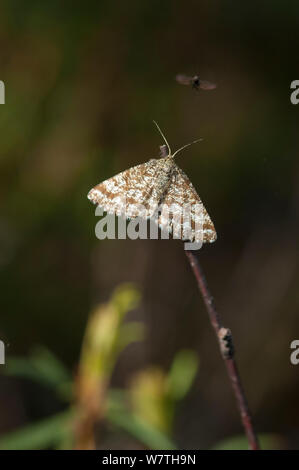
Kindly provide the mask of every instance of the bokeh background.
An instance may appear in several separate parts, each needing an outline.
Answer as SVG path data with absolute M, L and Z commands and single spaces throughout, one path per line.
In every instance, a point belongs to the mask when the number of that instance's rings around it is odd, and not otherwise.
M 79 436 L 59 443 L 52 439 L 61 429 L 55 417 L 84 404 L 78 384 L 84 334 L 94 309 L 109 307 L 115 289 L 131 289 L 139 298 L 123 321 L 143 324 L 143 340 L 132 341 L 112 354 L 114 359 L 101 377 L 105 393 L 95 393 L 102 410 L 89 410 L 97 448 L 150 448 L 148 441 L 138 440 L 138 432 L 110 419 L 103 405 L 110 389 L 131 393 L 131 405 L 151 426 L 156 439 L 155 429 L 163 430 L 177 448 L 212 448 L 242 432 L 235 403 L 215 339 L 181 242 L 169 240 L 97 240 L 94 231 L 97 219 L 86 195 L 91 187 L 122 170 L 158 155 L 161 139 L 151 121 L 157 119 L 173 149 L 202 136 L 204 141 L 180 154 L 177 161 L 195 185 L 217 228 L 218 240 L 198 253 L 217 307 L 234 336 L 239 367 L 258 432 L 272 436 L 277 448 L 299 448 L 299 366 L 290 365 L 290 341 L 299 338 L 298 243 L 299 169 L 298 108 L 290 103 L 290 82 L 299 78 L 297 55 L 299 10 L 296 0 L 287 2 L 177 1 L 94 1 L 78 2 L 2 0 L 0 8 L 0 78 L 6 84 L 6 104 L 0 106 L 1 204 L 0 233 L 0 269 L 1 301 L 0 337 L 6 346 L 6 365 L 0 365 L 0 427 L 2 447 L 93 447 L 83 442 L 91 429 L 81 424 Z M 172 417 L 168 420 L 169 398 L 162 385 L 180 351 L 189 351 L 190 376 L 185 390 L 172 407 Z M 197 92 L 174 82 L 176 73 L 196 74 L 219 85 L 215 91 Z M 68 400 L 47 385 L 47 365 L 55 363 L 63 381 L 71 381 Z M 51 420 L 52 438 L 41 444 L 26 441 L 33 427 Z M 144 415 L 152 407 L 164 425 Z M 23 430 L 24 442 L 4 441 Z M 146 375 L 142 386 L 135 385 L 142 375 Z M 195 374 L 191 371 L 195 358 L 198 362 Z M 104 325 L 96 325 L 107 338 Z M 37 373 L 39 362 L 45 381 Z

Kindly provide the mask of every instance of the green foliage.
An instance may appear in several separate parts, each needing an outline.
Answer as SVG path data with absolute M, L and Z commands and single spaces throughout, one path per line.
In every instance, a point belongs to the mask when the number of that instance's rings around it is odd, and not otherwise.
M 62 447 L 61 446 L 63 442 L 70 442 L 72 433 L 71 427 L 72 421 L 72 414 L 70 410 L 53 416 L 37 423 L 26 426 L 20 430 L 5 435 L 0 438 L 0 450 L 22 450 L 35 449 L 33 450 L 41 449 Z
M 38 346 L 33 349 L 30 355 L 26 358 L 12 357 L 8 357 L 5 367 L 5 372 L 7 375 L 18 376 L 31 379 L 37 382 L 55 389 L 61 397 L 70 397 L 71 389 L 71 377 L 68 371 L 61 361 L 54 356 L 50 351 L 43 346 Z
M 198 370 L 199 363 L 196 354 L 192 351 L 186 350 L 178 352 L 174 359 L 170 370 L 167 379 L 168 391 L 170 395 L 175 400 L 181 400 L 186 395 L 190 388 L 192 384 L 196 374 Z
M 139 290 L 133 284 L 127 283 L 128 284 L 123 284 L 117 288 L 115 290 L 112 297 L 111 302 L 120 318 L 122 319 L 125 314 L 129 311 L 135 308 L 139 305 L 141 296 Z
M 140 420 L 146 423 L 151 427 L 156 429 L 168 436 L 172 435 L 175 414 L 177 403 L 184 398 L 192 385 L 195 376 L 198 370 L 198 359 L 193 351 L 184 350 L 177 353 L 175 357 L 168 373 L 157 367 L 150 367 L 140 372 L 133 378 L 131 386 L 129 390 L 129 396 L 131 407 Z
M 107 416 L 111 424 L 112 424 L 116 427 L 124 430 L 130 434 L 137 440 L 145 445 L 148 449 L 170 450 L 175 448 L 174 444 L 165 433 L 161 432 L 158 428 L 154 426 L 149 422 L 141 418 L 138 414 L 128 410 L 125 400 L 125 393 L 117 390 L 111 390 L 109 395 Z
M 119 428 L 130 434 L 147 448 L 154 449 L 168 450 L 175 449 L 175 445 L 169 436 L 172 428 L 172 422 L 176 402 L 184 397 L 190 388 L 198 368 L 198 364 L 195 354 L 190 351 L 181 351 L 176 356 L 168 374 L 157 368 L 149 368 L 136 376 L 129 393 L 112 389 L 108 391 L 106 418 L 114 428 Z M 95 343 L 91 339 L 92 349 L 84 351 L 88 357 L 83 360 L 88 362 L 92 359 L 87 355 L 102 354 L 105 350 L 104 359 L 110 363 L 109 354 L 115 359 L 124 346 L 141 337 L 140 324 L 135 322 L 123 324 L 126 312 L 132 307 L 137 305 L 139 295 L 133 287 L 123 286 L 116 291 L 111 301 L 101 313 L 97 325 L 92 315 L 90 326 Z M 0 449 L 24 449 L 65 448 L 72 446 L 72 429 L 78 410 L 70 407 L 67 411 L 50 417 L 39 422 L 3 436 L 0 440 Z M 62 363 L 49 351 L 43 347 L 36 347 L 27 358 L 10 358 L 4 371 L 9 375 L 28 378 L 53 389 L 59 398 L 71 402 L 71 392 L 73 388 L 70 375 Z M 105 323 L 107 313 L 110 321 L 115 316 L 121 320 L 113 334 L 113 341 L 107 341 L 107 336 L 112 335 L 111 324 L 117 325 L 112 322 Z M 97 368 L 92 371 L 96 373 L 96 383 L 102 379 Z M 101 335 L 97 335 L 96 325 L 101 330 Z M 87 383 L 91 384 L 87 376 Z
M 123 284 L 116 289 L 108 303 L 100 306 L 92 313 L 88 322 L 84 338 L 79 369 L 79 375 L 81 382 L 80 393 L 97 393 L 99 385 L 102 381 L 106 382 L 113 370 L 114 363 L 121 352 L 127 345 L 143 338 L 143 329 L 141 324 L 136 322 L 124 323 L 127 312 L 137 307 L 140 300 L 140 293 L 133 284 Z M 39 346 L 33 349 L 27 358 L 11 357 L 8 360 L 4 370 L 8 375 L 30 379 L 50 388 L 56 392 L 58 398 L 71 402 L 73 386 L 70 374 L 60 360 L 44 347 Z M 3 436 L 0 440 L 0 449 L 30 449 L 51 448 L 70 443 L 72 435 L 71 424 L 79 411 L 75 408 L 67 411 Z M 165 436 L 126 410 L 124 403 L 114 399 L 109 403 L 107 419 L 113 424 L 126 430 L 137 437 L 139 435 L 142 442 L 149 446 L 158 446 L 159 441 L 165 448 L 171 445 Z
M 98 306 L 91 315 L 87 325 L 82 347 L 80 363 L 80 373 L 90 378 L 92 374 L 96 380 L 108 380 L 112 371 L 116 360 L 121 351 L 131 342 L 141 340 L 143 335 L 142 325 L 135 322 L 129 323 L 124 323 L 125 317 L 128 312 L 138 306 L 140 299 L 140 294 L 137 288 L 131 284 L 122 284 L 113 293 L 110 301 L 105 304 Z

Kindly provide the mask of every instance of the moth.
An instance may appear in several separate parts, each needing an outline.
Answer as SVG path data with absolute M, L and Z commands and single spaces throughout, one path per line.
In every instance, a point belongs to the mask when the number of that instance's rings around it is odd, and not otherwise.
M 187 144 L 177 150 L 172 154 L 170 147 L 158 124 L 154 121 L 165 143 L 160 149 L 162 157 L 158 159 L 153 159 L 124 171 L 94 187 L 88 194 L 88 198 L 94 203 L 103 208 L 105 212 L 119 216 L 124 215 L 129 219 L 139 217 L 150 219 L 157 215 L 157 222 L 160 228 L 169 232 L 184 240 L 207 242 L 214 242 L 217 237 L 214 225 L 208 213 L 194 187 L 187 176 L 178 166 L 175 161 L 175 157 L 185 148 L 201 140 L 197 140 Z M 179 216 L 188 208 L 187 220 Z M 172 211 L 164 211 L 165 208 L 172 208 Z
M 178 74 L 176 77 L 176 81 L 181 84 L 190 86 L 197 91 L 199 91 L 199 89 L 207 90 L 211 90 L 216 89 L 217 85 L 211 82 L 205 80 L 201 80 L 198 75 L 196 75 L 192 77 L 182 74 Z

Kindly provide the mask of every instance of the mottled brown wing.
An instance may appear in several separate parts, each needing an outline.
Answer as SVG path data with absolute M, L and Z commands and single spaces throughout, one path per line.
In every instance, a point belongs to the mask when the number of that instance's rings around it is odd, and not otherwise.
M 190 85 L 192 82 L 192 77 L 187 76 L 182 74 L 178 74 L 177 76 L 176 74 L 176 81 L 181 84 L 186 85 Z
M 204 90 L 212 90 L 216 88 L 217 86 L 217 85 L 211 82 L 203 80 L 200 80 L 199 83 L 199 87 Z
M 166 205 L 166 210 L 163 216 L 163 209 L 158 221 L 160 229 L 167 230 L 178 238 L 185 240 L 207 243 L 215 242 L 217 236 L 214 225 L 201 200 L 195 189 L 186 174 L 176 165 L 172 175 L 172 179 L 163 201 L 162 206 Z
M 148 201 L 151 201 L 151 196 L 157 178 L 159 174 L 159 170 L 157 167 L 157 160 L 153 159 L 145 163 L 138 165 L 118 174 L 111 178 L 97 185 L 89 192 L 87 197 L 94 203 L 103 208 L 105 212 L 112 213 L 118 215 L 124 215 L 129 218 L 133 218 L 138 216 L 147 217 L 151 216 Z M 143 207 L 141 212 L 140 204 Z

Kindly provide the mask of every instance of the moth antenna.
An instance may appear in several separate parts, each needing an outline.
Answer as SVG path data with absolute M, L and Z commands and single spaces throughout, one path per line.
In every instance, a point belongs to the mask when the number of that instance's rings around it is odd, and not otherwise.
M 175 152 L 172 156 L 173 159 L 175 156 L 176 155 L 182 150 L 190 146 L 203 140 L 201 137 L 200 139 L 198 139 L 194 141 L 183 146 L 177 150 Z
M 171 150 L 167 140 L 160 128 L 156 121 L 154 119 L 153 121 L 161 135 L 167 146 L 169 154 L 168 152 L 168 155 L 171 155 Z

